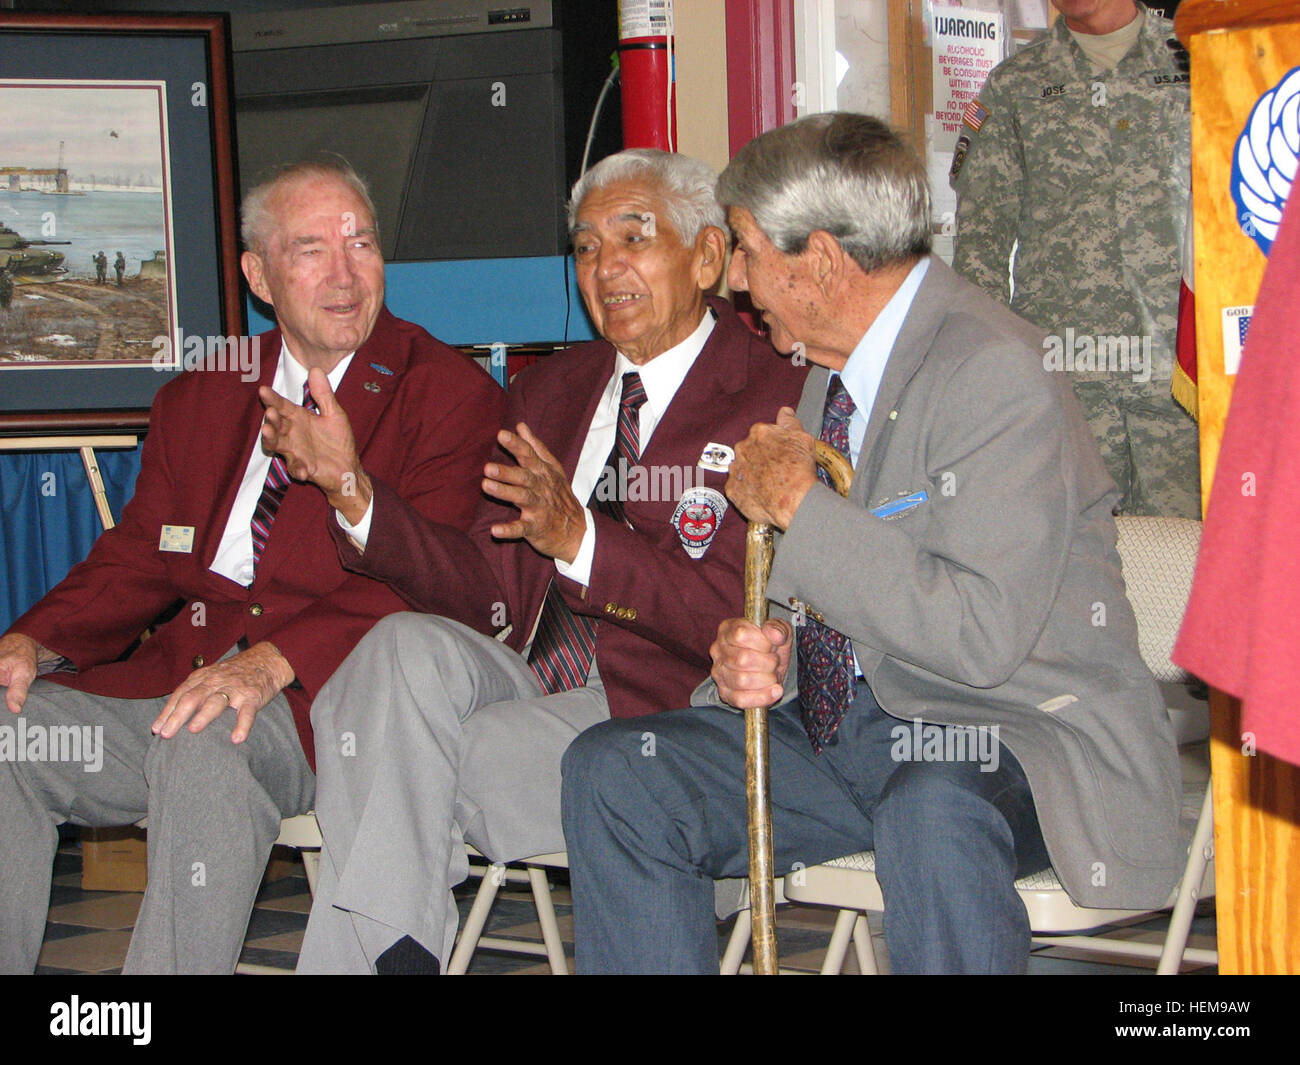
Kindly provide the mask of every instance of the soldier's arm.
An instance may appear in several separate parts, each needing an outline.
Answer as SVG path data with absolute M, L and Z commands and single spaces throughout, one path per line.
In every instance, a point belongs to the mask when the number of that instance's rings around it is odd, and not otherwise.
M 968 139 L 963 159 L 960 140 L 951 179 L 958 196 L 956 240 L 953 265 L 956 271 L 1004 303 L 1010 303 L 1009 263 L 1019 227 L 1027 176 L 1019 122 L 1008 94 L 998 89 L 994 72 L 977 97 L 979 110 L 962 121 L 961 136 Z

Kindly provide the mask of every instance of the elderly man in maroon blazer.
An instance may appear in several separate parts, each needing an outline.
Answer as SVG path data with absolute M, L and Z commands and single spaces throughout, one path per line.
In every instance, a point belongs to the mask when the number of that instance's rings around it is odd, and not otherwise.
M 238 369 L 188 372 L 159 390 L 134 495 L 117 526 L 99 539 L 88 558 L 0 638 L 0 687 L 25 736 L 84 735 L 81 762 L 53 758 L 0 762 L 0 970 L 32 971 L 42 941 L 58 824 L 124 825 L 148 815 L 150 878 L 126 961 L 126 971 L 232 972 L 279 820 L 311 809 L 314 784 L 309 706 L 333 670 L 376 620 L 404 605 L 388 585 L 344 570 L 327 529 L 365 510 L 364 486 L 345 485 L 332 495 L 290 480 L 283 462 L 259 443 L 264 402 L 316 403 L 325 418 L 345 409 L 374 484 L 425 517 L 468 528 L 478 495 L 477 475 L 489 451 L 505 397 L 472 361 L 383 309 L 384 275 L 373 211 L 364 183 L 346 165 L 302 163 L 248 194 L 244 202 L 244 270 L 253 292 L 275 308 L 279 328 L 261 339 L 258 381 L 244 381 Z M 129 650 L 150 622 L 178 603 L 181 609 L 133 651 Z M 75 669 L 33 679 L 62 659 Z
M 708 648 L 719 620 L 734 613 L 741 602 L 745 521 L 721 494 L 734 443 L 797 396 L 806 372 L 750 332 L 725 301 L 708 297 L 723 269 L 726 242 L 710 169 L 696 160 L 651 150 L 633 150 L 605 159 L 576 184 L 569 210 L 580 290 L 602 340 L 577 346 L 524 370 L 513 382 L 499 452 L 484 469 L 485 502 L 468 537 L 431 523 L 385 487 L 375 486 L 368 539 L 336 535 L 345 566 L 389 582 L 417 609 L 510 627 L 495 641 L 447 618 L 409 614 L 386 620 L 359 646 L 313 707 L 320 778 L 316 810 L 325 839 L 321 875 L 298 971 L 433 972 L 448 956 L 458 921 L 449 888 L 466 876 L 465 839 L 497 862 L 561 849 L 559 757 L 575 735 L 603 719 L 648 714 L 686 700 L 709 671 Z M 324 483 L 365 478 L 363 463 L 335 465 L 303 443 L 300 469 Z M 323 434 L 333 428 L 288 411 L 286 420 Z

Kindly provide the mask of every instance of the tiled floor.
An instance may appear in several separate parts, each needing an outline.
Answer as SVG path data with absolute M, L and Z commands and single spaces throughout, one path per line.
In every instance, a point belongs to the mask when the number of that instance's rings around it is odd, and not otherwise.
M 77 843 L 69 841 L 62 847 L 56 862 L 49 921 L 38 967 L 38 973 L 112 974 L 120 971 L 141 896 L 135 893 L 83 891 L 80 886 L 81 858 Z M 251 920 L 241 962 L 290 969 L 295 965 L 311 901 L 300 865 L 294 875 L 263 885 Z M 778 909 L 779 950 L 782 969 L 815 973 L 829 939 L 834 915 L 830 910 L 792 905 Z M 528 890 L 507 884 L 502 889 L 487 928 L 490 935 L 541 942 Z M 1131 961 L 1117 960 L 1117 964 L 1076 960 L 1059 948 L 1036 950 L 1030 961 L 1030 975 L 1138 972 Z M 480 950 L 472 962 L 470 974 L 544 974 L 550 971 L 544 958 Z M 566 948 L 572 958 L 572 915 L 567 884 L 554 883 L 553 898 Z M 1166 919 L 1160 918 L 1112 933 L 1118 939 L 1137 935 L 1160 940 Z M 1214 946 L 1214 917 L 1209 915 L 1196 920 L 1191 946 Z M 462 920 L 468 912 L 478 880 L 471 880 L 456 891 Z M 879 957 L 885 958 L 878 915 L 870 922 Z M 719 923 L 720 950 L 730 932 L 731 922 Z M 845 971 L 857 972 L 852 950 Z

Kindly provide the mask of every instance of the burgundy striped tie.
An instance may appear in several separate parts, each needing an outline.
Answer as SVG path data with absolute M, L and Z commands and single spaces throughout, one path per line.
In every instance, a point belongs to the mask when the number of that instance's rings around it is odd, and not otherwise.
M 254 511 L 251 523 L 254 563 L 255 568 L 265 549 L 271 527 L 291 480 L 282 456 L 277 453 L 273 455 L 261 495 Z M 308 384 L 303 385 L 303 406 L 315 414 L 319 414 L 319 409 L 311 395 Z
M 584 615 L 575 615 L 564 600 L 556 582 L 552 580 L 545 599 L 528 662 L 548 695 L 585 685 L 594 656 L 596 643 L 596 620 Z M 622 389 L 615 444 L 598 483 L 618 484 L 617 471 L 620 460 L 630 466 L 640 461 L 639 409 L 646 400 L 646 394 L 638 373 L 630 371 L 622 377 Z M 593 489 L 591 504 L 616 520 L 625 521 L 623 501 Z

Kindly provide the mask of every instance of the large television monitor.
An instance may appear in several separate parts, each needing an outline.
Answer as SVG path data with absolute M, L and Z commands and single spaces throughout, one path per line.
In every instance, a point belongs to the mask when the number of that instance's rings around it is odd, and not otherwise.
M 272 166 L 326 150 L 344 155 L 372 184 L 385 256 L 391 261 L 563 255 L 567 244 L 564 210 L 568 187 L 576 178 L 591 112 L 617 45 L 617 20 L 612 4 L 562 6 L 549 0 L 503 3 L 498 0 L 409 0 L 326 9 L 234 12 L 231 19 L 238 164 L 243 188 Z M 616 94 L 607 98 L 592 161 L 618 149 L 621 139 Z

